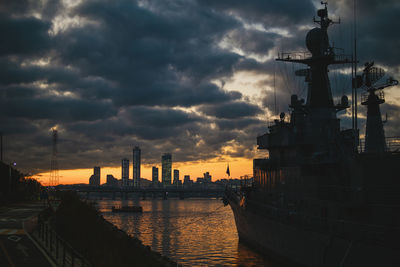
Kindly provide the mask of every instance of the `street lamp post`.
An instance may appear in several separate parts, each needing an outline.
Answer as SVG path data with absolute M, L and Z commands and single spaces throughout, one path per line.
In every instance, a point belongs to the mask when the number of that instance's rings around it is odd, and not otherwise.
M 12 162 L 14 163 L 10 163 L 9 166 L 9 192 L 13 191 L 12 190 L 12 166 L 11 168 L 12 164 L 15 168 L 16 164 L 16 162 Z

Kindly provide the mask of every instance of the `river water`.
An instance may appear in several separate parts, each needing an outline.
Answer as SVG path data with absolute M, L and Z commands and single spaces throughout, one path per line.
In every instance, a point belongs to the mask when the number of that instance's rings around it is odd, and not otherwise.
M 143 244 L 150 246 L 153 250 L 171 258 L 184 266 L 257 266 L 280 267 L 275 263 L 268 260 L 238 242 L 238 237 L 232 210 L 228 205 L 224 207 L 221 200 L 215 199 L 187 199 L 183 200 L 175 199 L 163 200 L 159 199 L 143 200 L 97 200 L 98 207 L 103 217 L 130 235 L 142 240 Z M 111 213 L 111 206 L 138 205 L 143 206 L 143 213 Z

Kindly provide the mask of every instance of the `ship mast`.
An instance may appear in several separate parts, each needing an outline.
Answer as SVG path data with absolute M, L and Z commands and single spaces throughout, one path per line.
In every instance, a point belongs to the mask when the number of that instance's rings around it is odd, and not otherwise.
M 308 65 L 309 69 L 302 70 L 300 76 L 306 76 L 306 81 L 309 81 L 309 85 L 306 105 L 310 108 L 326 108 L 334 110 L 335 108 L 333 101 L 331 89 L 328 76 L 328 65 L 335 64 L 339 64 L 352 63 L 353 61 L 350 57 L 343 55 L 336 55 L 334 52 L 334 48 L 330 46 L 327 31 L 328 27 L 332 24 L 336 24 L 340 23 L 340 20 L 336 22 L 328 18 L 327 2 L 320 2 L 326 7 L 318 10 L 319 19 L 314 18 L 314 22 L 320 26 L 309 31 L 306 38 L 306 45 L 311 54 L 310 58 L 308 53 L 281 53 L 276 60 L 281 61 L 299 63 Z
M 278 57 L 277 61 L 281 61 L 305 64 L 309 68 L 296 71 L 296 75 L 305 76 L 305 80 L 308 84 L 307 98 L 305 104 L 301 104 L 305 114 L 306 123 L 307 141 L 312 147 L 313 153 L 328 153 L 337 149 L 332 144 L 337 144 L 340 128 L 336 115 L 337 112 L 348 108 L 348 100 L 347 96 L 343 96 L 341 102 L 335 105 L 333 101 L 332 92 L 328 75 L 328 66 L 334 64 L 339 64 L 354 63 L 353 57 L 335 53 L 335 48 L 330 45 L 327 31 L 330 25 L 340 23 L 340 21 L 333 21 L 328 16 L 327 2 L 321 2 L 325 7 L 317 11 L 318 19 L 314 17 L 313 21 L 319 26 L 310 30 L 307 34 L 306 39 L 306 46 L 310 53 L 281 53 Z M 293 96 L 293 99 L 297 99 L 297 96 Z
M 362 76 L 358 76 L 359 83 L 356 89 L 362 86 L 365 88 L 365 92 L 361 95 L 362 103 L 360 104 L 367 106 L 367 117 L 365 141 L 365 153 L 382 153 L 387 150 L 382 120 L 379 105 L 385 103 L 383 89 L 387 87 L 397 85 L 399 81 L 390 78 L 383 84 L 373 85 L 385 75 L 384 69 L 380 68 L 374 67 L 374 62 L 366 63 Z

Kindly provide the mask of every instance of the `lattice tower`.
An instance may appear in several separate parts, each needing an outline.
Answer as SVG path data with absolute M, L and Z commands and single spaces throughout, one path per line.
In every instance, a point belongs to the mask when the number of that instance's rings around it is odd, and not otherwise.
M 57 158 L 57 144 L 58 134 L 57 130 L 53 129 L 52 130 L 52 135 L 53 145 L 51 163 L 51 169 L 49 181 L 49 186 L 55 186 L 59 184 L 59 172 Z

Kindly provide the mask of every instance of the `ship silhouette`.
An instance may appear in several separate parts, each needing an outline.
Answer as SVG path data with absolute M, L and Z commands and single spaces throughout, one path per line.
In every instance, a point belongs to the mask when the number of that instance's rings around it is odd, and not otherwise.
M 330 45 L 327 29 L 334 22 L 329 18 L 326 3 L 321 3 L 326 6 L 318 11 L 317 27 L 309 31 L 306 37 L 306 45 L 310 53 L 298 54 L 282 53 L 277 60 L 304 64 L 308 67 L 295 73 L 304 77 L 308 85 L 306 101 L 292 94 L 290 104 L 290 118 L 287 122 L 283 112 L 265 134 L 257 137 L 258 149 L 268 150 L 268 157 L 254 160 L 253 165 L 254 177 L 253 184 L 236 191 L 226 188 L 224 201 L 232 207 L 239 236 L 239 240 L 276 259 L 297 266 L 400 266 L 400 156 L 398 139 L 385 138 L 383 123 L 379 106 L 384 103 L 383 89 L 389 86 L 398 85 L 397 81 L 390 78 L 382 82 L 384 71 L 370 63 L 366 63 L 362 75 L 354 75 L 353 84 L 355 90 L 362 91 L 361 104 L 366 106 L 367 116 L 365 140 L 360 140 L 357 126 L 342 131 L 337 113 L 350 108 L 347 96 L 343 96 L 337 105 L 333 101 L 328 72 L 328 66 L 334 64 L 355 64 L 356 60 L 351 57 L 340 54 Z

